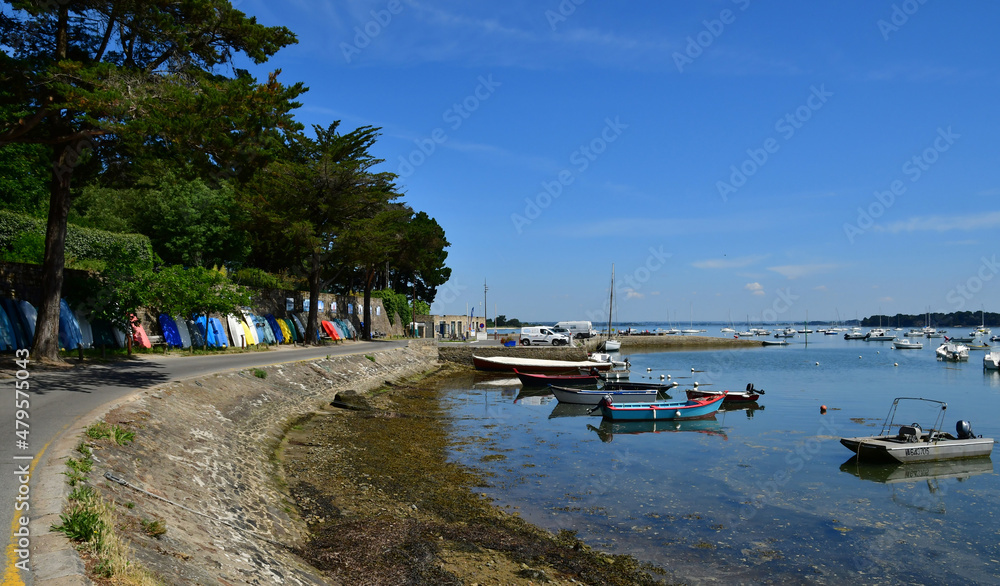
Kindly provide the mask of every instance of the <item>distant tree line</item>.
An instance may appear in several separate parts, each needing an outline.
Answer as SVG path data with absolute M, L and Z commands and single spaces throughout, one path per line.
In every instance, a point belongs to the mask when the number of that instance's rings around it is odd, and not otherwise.
M 905 314 L 885 315 L 875 315 L 862 319 L 861 326 L 866 327 L 888 327 L 921 328 L 928 325 L 937 328 L 956 327 L 960 326 L 967 327 L 973 327 L 978 326 L 985 322 L 986 326 L 1000 326 L 1000 314 L 991 312 L 987 313 L 983 312 L 963 311 L 948 313 L 934 313 L 914 315 Z

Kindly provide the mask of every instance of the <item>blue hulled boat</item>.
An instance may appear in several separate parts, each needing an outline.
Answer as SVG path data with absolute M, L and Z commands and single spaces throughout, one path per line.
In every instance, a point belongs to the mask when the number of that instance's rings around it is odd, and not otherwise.
M 605 396 L 598 405 L 605 419 L 616 420 L 661 420 L 706 418 L 713 416 L 719 409 L 722 404 L 725 394 L 717 397 L 684 401 L 661 401 L 645 403 L 615 403 L 610 396 Z

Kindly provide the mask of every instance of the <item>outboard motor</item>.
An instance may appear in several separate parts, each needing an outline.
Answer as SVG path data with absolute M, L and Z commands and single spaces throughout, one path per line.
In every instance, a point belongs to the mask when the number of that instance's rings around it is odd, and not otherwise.
M 970 422 L 966 420 L 959 420 L 956 424 L 956 430 L 958 439 L 970 439 L 975 437 L 972 430 Z

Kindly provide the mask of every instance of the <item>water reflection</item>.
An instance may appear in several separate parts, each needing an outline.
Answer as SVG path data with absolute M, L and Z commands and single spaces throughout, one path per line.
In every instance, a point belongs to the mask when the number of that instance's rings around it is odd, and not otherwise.
M 965 480 L 972 476 L 993 472 L 993 465 L 990 458 L 975 458 L 934 462 L 875 464 L 860 462 L 855 455 L 840 466 L 840 470 L 854 475 L 864 480 L 889 484 L 954 478 L 960 480 Z
M 701 420 L 674 420 L 652 421 L 616 421 L 602 420 L 599 426 L 587 425 L 588 430 L 596 432 L 601 441 L 606 443 L 613 441 L 615 434 L 636 435 L 650 433 L 696 432 L 728 439 L 719 422 L 714 419 L 703 419 Z

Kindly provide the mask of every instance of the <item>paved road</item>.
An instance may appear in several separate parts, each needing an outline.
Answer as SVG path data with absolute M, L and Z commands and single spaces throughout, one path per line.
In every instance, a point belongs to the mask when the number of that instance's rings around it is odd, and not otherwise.
M 24 400 L 23 396 L 16 396 L 15 378 L 0 378 L 0 503 L 0 528 L 11 527 L 9 544 L 17 543 L 13 520 L 31 512 L 16 509 L 19 489 L 24 492 L 19 479 L 24 466 L 30 466 L 29 503 L 31 489 L 40 483 L 33 470 L 48 457 L 47 448 L 61 433 L 94 409 L 140 390 L 170 381 L 202 376 L 212 373 L 339 355 L 360 353 L 407 346 L 407 341 L 391 342 L 352 342 L 340 345 L 317 347 L 278 347 L 272 351 L 214 356 L 184 356 L 179 352 L 166 356 L 146 356 L 109 365 L 83 365 L 68 369 L 38 369 L 28 362 L 28 419 L 22 419 L 29 427 L 17 427 L 15 400 Z M 12 571 L 12 565 L 17 561 L 14 547 L 7 546 L 3 584 L 31 584 L 31 573 Z M 4 356 L 0 362 L 0 368 L 9 373 L 15 369 L 13 356 Z M 20 449 L 17 444 L 22 438 L 14 434 L 18 429 L 27 431 L 27 449 Z M 9 578 L 16 574 L 21 581 Z

